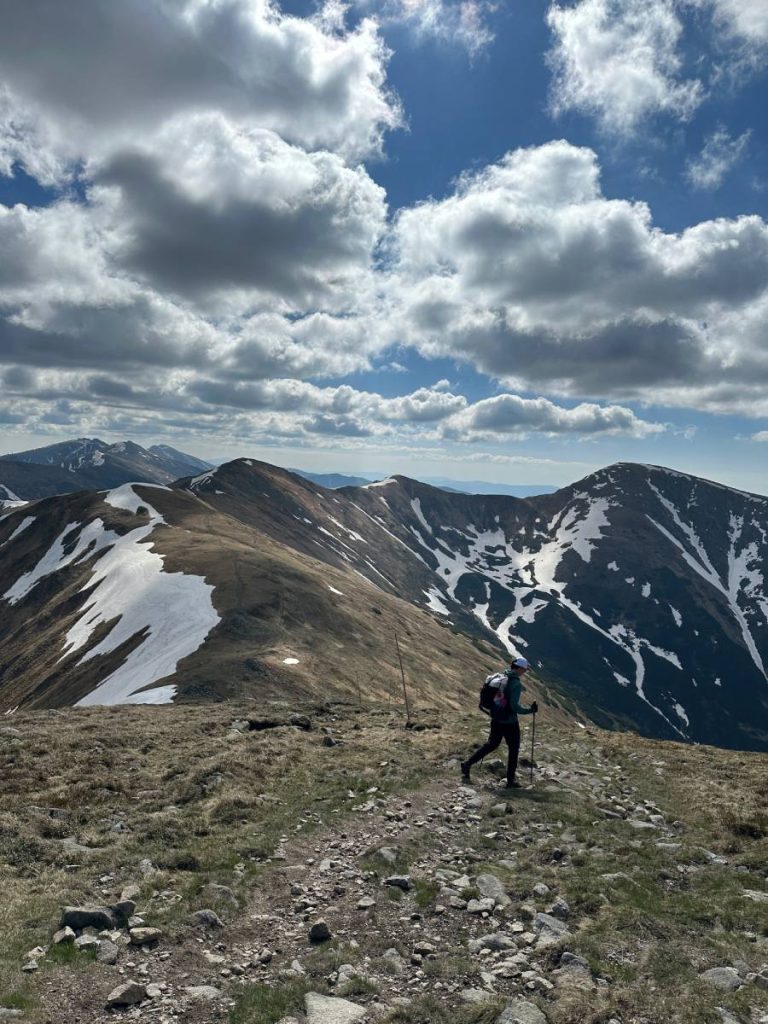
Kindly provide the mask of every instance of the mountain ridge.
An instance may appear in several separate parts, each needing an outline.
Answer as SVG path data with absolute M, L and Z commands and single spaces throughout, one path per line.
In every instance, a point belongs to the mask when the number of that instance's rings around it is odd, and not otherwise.
M 177 693 L 222 694 L 227 685 L 210 682 L 213 665 L 227 666 L 225 675 L 244 685 L 312 686 L 312 642 L 347 689 L 356 684 L 334 651 L 345 650 L 363 675 L 368 650 L 388 666 L 390 686 L 398 668 L 378 636 L 376 617 L 386 614 L 389 635 L 410 619 L 438 650 L 438 635 L 451 636 L 462 670 L 455 677 L 456 693 L 473 677 L 471 645 L 493 660 L 525 652 L 554 700 L 610 728 L 636 729 L 647 735 L 768 750 L 766 547 L 768 500 L 661 467 L 621 462 L 604 468 L 555 493 L 526 498 L 452 493 L 400 475 L 362 486 L 329 490 L 271 464 L 243 458 L 147 491 L 127 484 L 122 507 L 105 512 L 103 496 L 81 496 L 67 513 L 67 498 L 18 508 L 0 518 L 0 569 L 16 588 L 24 570 L 38 575 L 25 600 L 50 622 L 76 606 L 94 573 L 104 575 L 105 550 L 155 551 L 161 559 L 156 569 L 203 579 L 227 613 L 165 679 L 153 678 L 152 687 L 172 686 Z M 140 629 L 122 639 L 129 647 L 115 654 L 119 630 L 104 617 L 101 627 L 111 639 L 110 658 L 146 659 L 151 645 Z M 434 687 L 445 669 L 441 659 L 413 649 L 419 685 Z M 248 659 L 233 623 L 267 655 L 255 679 L 242 667 Z M 281 587 L 288 593 L 302 643 L 276 644 L 286 620 Z M 136 535 L 131 541 L 105 539 L 105 532 Z M 302 666 L 286 671 L 276 651 Z M 23 635 L 23 616 L 13 611 L 16 634 Z M 271 581 L 263 594 L 255 580 L 259 575 Z

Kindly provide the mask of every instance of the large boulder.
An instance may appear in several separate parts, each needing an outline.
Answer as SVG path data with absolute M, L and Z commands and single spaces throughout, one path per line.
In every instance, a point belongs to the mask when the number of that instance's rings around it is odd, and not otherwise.
M 147 992 L 144 985 L 134 981 L 129 981 L 114 989 L 108 996 L 106 1004 L 107 1008 L 115 1008 L 135 1005 L 144 1001 L 147 997 Z

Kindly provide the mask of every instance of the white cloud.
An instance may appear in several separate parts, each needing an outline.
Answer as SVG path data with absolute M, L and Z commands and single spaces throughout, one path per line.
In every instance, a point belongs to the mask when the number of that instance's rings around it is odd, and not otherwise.
M 633 133 L 643 121 L 658 113 L 667 113 L 685 121 L 704 98 L 700 81 L 683 78 L 679 48 L 682 25 L 672 0 L 581 0 L 573 6 L 563 7 L 553 4 L 546 17 L 555 39 L 549 59 L 555 74 L 552 89 L 553 108 L 558 112 L 573 109 L 595 116 L 605 130 L 623 134 Z
M 583 437 L 620 434 L 640 438 L 663 432 L 666 428 L 664 424 L 648 422 L 637 417 L 630 409 L 614 405 L 605 407 L 590 403 L 582 403 L 573 408 L 559 406 L 544 398 L 527 399 L 511 394 L 502 394 L 476 403 L 450 419 L 444 426 L 444 434 L 455 439 L 488 441 L 501 436 L 527 437 L 531 432 L 551 434 L 575 434 Z
M 721 126 L 708 137 L 699 155 L 687 163 L 687 177 L 694 186 L 701 189 L 714 189 L 719 187 L 729 172 L 742 158 L 747 148 L 751 134 L 749 130 L 736 137 L 731 136 L 725 128 Z
M 356 6 L 375 15 L 380 22 L 407 25 L 418 38 L 433 38 L 445 43 L 462 46 L 472 55 L 477 54 L 491 44 L 495 36 L 488 22 L 497 5 L 493 0 L 354 0 Z
M 751 436 L 751 440 L 758 442 L 768 442 L 768 430 L 764 430 L 756 433 Z
M 768 6 L 764 0 L 704 0 L 712 4 L 716 18 L 722 27 L 734 35 L 749 43 L 761 46 L 768 44 Z
M 290 142 L 310 149 L 330 149 L 352 160 L 380 150 L 384 132 L 400 123 L 400 108 L 386 88 L 386 50 L 371 19 L 364 20 L 355 31 L 330 30 L 319 21 L 285 15 L 272 0 L 170 0 L 166 2 L 78 0 L 76 17 L 68 5 L 26 0 L 5 10 L 0 38 L 0 167 L 7 169 L 16 159 L 43 182 L 59 181 L 84 158 L 102 159 L 141 136 L 148 140 L 167 120 L 183 115 L 218 112 L 242 130 L 271 129 Z
M 463 179 L 454 195 L 402 212 L 395 226 L 392 248 L 395 271 L 390 283 L 393 335 L 407 337 L 427 355 L 459 358 L 516 389 L 610 400 L 621 398 L 695 406 L 708 396 L 722 409 L 725 400 L 733 411 L 755 412 L 763 406 L 751 390 L 768 382 L 763 330 L 768 302 L 768 225 L 757 216 L 703 222 L 675 235 L 655 228 L 647 205 L 602 197 L 595 154 L 562 141 L 507 154 L 503 160 Z M 730 399 L 715 397 L 725 384 L 731 389 Z

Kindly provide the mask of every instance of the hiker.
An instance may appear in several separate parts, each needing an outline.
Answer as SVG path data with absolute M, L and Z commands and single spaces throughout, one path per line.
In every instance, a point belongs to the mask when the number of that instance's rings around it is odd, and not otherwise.
M 462 778 L 466 781 L 470 782 L 470 768 L 499 746 L 502 740 L 506 741 L 508 747 L 507 788 L 522 788 L 515 778 L 520 745 L 520 728 L 517 715 L 522 714 L 534 714 L 539 710 L 536 700 L 528 707 L 521 706 L 520 699 L 523 687 L 521 680 L 530 667 L 530 663 L 523 657 L 517 657 L 504 674 L 507 678 L 498 688 L 490 710 L 491 721 L 488 740 L 460 765 Z

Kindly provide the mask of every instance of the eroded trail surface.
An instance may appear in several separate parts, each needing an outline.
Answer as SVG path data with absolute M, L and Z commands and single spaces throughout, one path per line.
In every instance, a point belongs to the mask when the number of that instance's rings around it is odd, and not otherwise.
M 382 710 L 377 718 L 336 708 L 302 720 L 279 715 L 256 728 L 218 708 L 197 732 L 214 745 L 197 751 L 171 804 L 156 793 L 152 810 L 111 814 L 136 841 L 122 839 L 99 866 L 83 864 L 76 870 L 79 901 L 115 909 L 124 896 L 127 916 L 110 928 L 75 928 L 80 947 L 38 930 L 40 945 L 27 963 L 28 1002 L 0 999 L 0 1019 L 99 1022 L 116 1020 L 248 1024 L 374 1024 L 652 1024 L 708 1022 L 768 1024 L 768 871 L 760 757 L 638 740 L 630 736 L 551 727 L 538 747 L 533 786 L 523 762 L 520 791 L 502 788 L 502 763 L 490 758 L 467 785 L 461 782 L 457 760 L 478 736 L 483 722 L 460 718 L 420 732 L 406 732 Z M 89 839 L 82 827 L 72 841 Z

